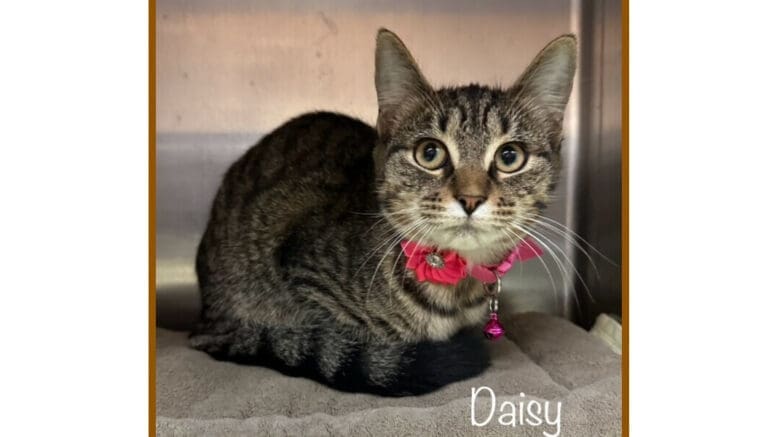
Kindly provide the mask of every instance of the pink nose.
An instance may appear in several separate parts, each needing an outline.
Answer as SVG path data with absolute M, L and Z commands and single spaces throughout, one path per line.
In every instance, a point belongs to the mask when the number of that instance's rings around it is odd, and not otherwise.
M 463 208 L 465 212 L 470 216 L 479 206 L 485 202 L 486 197 L 480 196 L 460 195 L 456 198 Z

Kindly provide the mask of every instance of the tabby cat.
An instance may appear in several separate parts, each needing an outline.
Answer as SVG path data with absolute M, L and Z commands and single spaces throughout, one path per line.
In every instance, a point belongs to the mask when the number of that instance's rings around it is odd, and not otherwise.
M 376 128 L 344 115 L 319 111 L 297 117 L 270 133 L 229 168 L 214 201 L 207 227 L 198 249 L 196 267 L 202 298 L 201 321 L 189 339 L 193 346 L 217 358 L 272 367 L 287 374 L 309 377 L 341 390 L 400 396 L 425 393 L 480 373 L 490 364 L 483 338 L 469 329 L 486 319 L 487 302 L 480 282 L 468 276 L 455 286 L 420 281 L 407 265 L 399 243 L 405 240 L 456 252 L 469 263 L 497 263 L 522 238 L 531 218 L 543 208 L 559 175 L 562 122 L 576 67 L 576 37 L 567 34 L 548 43 L 513 86 L 507 89 L 473 85 L 433 90 L 400 38 L 383 28 L 377 34 L 375 77 L 379 110 Z

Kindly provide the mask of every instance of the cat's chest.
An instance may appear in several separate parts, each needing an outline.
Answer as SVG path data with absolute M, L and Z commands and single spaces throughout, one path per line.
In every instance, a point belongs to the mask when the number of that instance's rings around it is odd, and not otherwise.
M 451 287 L 432 284 L 425 284 L 424 291 L 433 304 L 437 306 L 437 310 L 427 311 L 424 318 L 424 330 L 427 338 L 434 340 L 444 340 L 450 337 L 463 328 L 472 326 L 482 323 L 486 317 L 487 301 L 483 287 L 481 283 L 468 277 L 454 289 Z
M 425 325 L 425 333 L 427 338 L 438 341 L 449 339 L 461 329 L 479 325 L 485 322 L 486 318 L 486 303 L 475 307 L 463 310 L 455 317 L 442 317 L 435 315 L 431 315 Z

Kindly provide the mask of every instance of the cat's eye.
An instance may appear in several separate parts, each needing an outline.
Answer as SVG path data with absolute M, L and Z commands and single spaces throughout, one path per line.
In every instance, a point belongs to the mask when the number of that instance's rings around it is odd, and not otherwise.
M 500 146 L 495 153 L 494 160 L 497 170 L 504 173 L 514 173 L 523 168 L 528 160 L 528 155 L 523 144 L 518 142 L 509 142 Z
M 435 170 L 440 168 L 445 165 L 448 159 L 448 153 L 446 148 L 440 141 L 432 139 L 424 139 L 419 141 L 414 150 L 414 158 L 419 165 L 429 170 Z

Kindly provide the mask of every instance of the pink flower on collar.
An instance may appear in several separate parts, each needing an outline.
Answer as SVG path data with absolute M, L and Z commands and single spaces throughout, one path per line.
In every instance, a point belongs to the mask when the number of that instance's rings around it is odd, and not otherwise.
M 449 285 L 454 285 L 467 276 L 468 272 L 467 262 L 454 251 L 445 250 L 439 251 L 432 247 L 423 246 L 411 241 L 402 241 L 401 246 L 407 259 L 406 267 L 415 271 L 417 280 L 421 282 L 426 281 Z M 508 272 L 516 261 L 521 262 L 543 255 L 540 247 L 530 239 L 524 238 L 499 264 L 487 265 L 472 265 L 469 269 L 469 274 L 480 281 L 486 283 L 496 282 L 497 276 L 501 277 Z
M 417 280 L 421 282 L 427 281 L 449 285 L 455 285 L 467 275 L 466 261 L 453 251 L 447 251 L 437 252 L 432 248 L 423 246 L 411 241 L 404 241 L 400 243 L 407 260 L 406 267 L 415 271 Z

